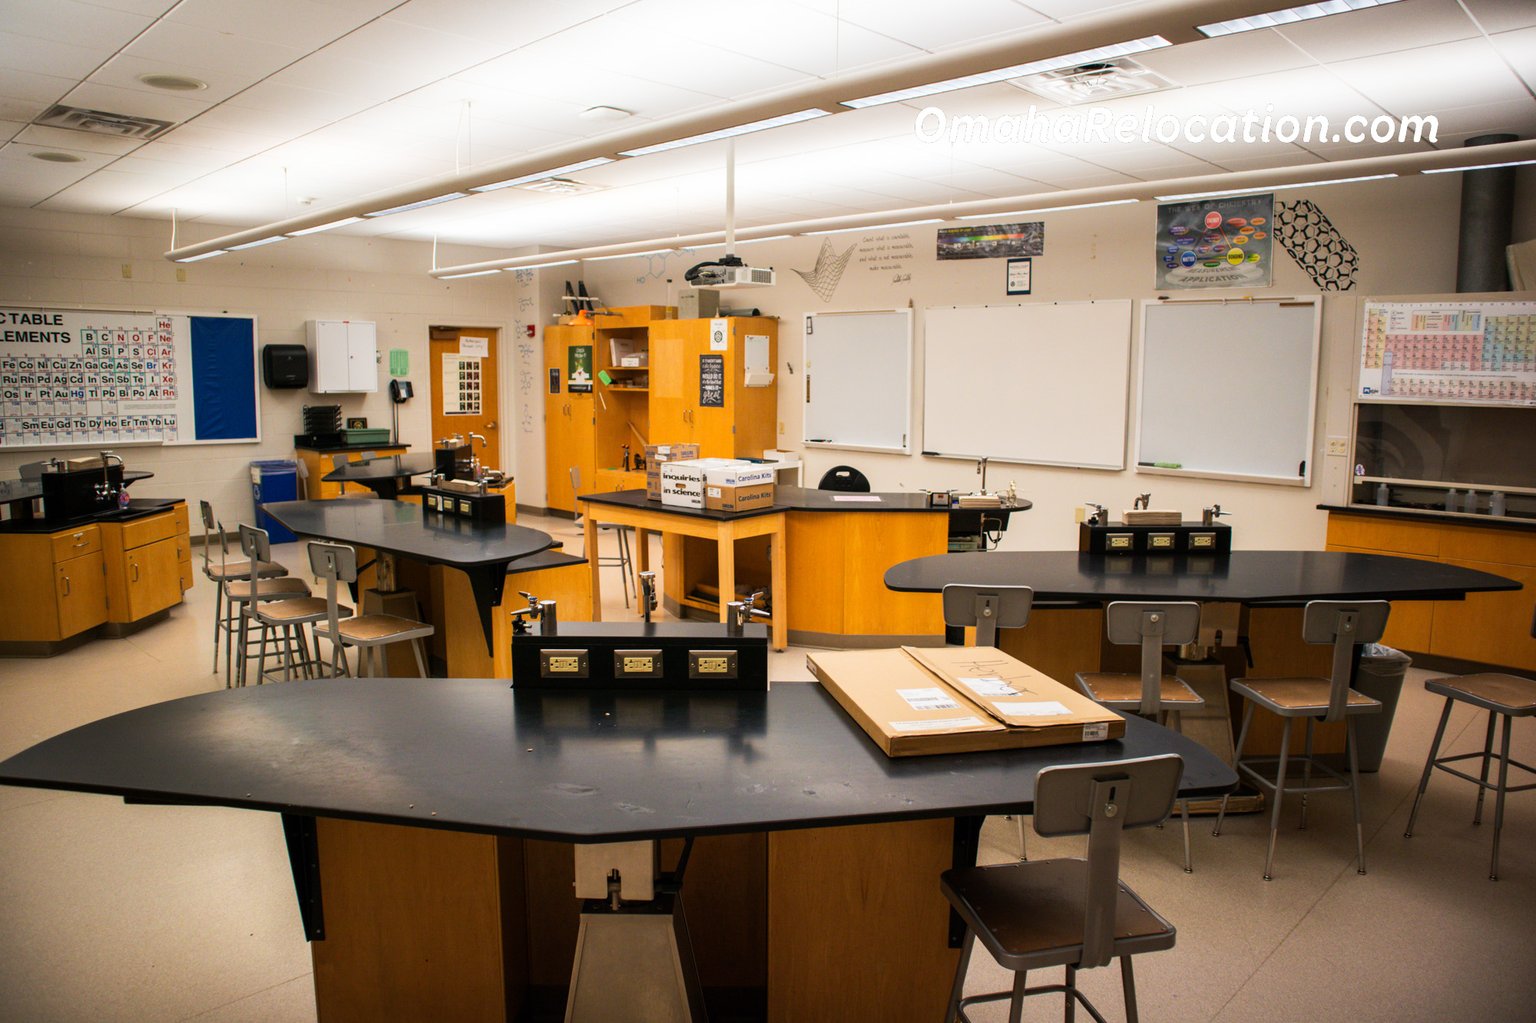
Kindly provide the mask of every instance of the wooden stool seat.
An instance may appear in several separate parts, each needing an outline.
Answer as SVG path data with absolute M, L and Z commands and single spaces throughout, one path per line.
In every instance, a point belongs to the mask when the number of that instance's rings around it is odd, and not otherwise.
M 1078 672 L 1075 677 L 1079 688 L 1091 699 L 1113 709 L 1137 709 L 1142 699 L 1142 680 L 1140 676 L 1127 673 L 1093 672 Z M 1184 710 L 1203 705 L 1203 699 L 1180 678 L 1170 675 L 1162 675 L 1159 684 L 1159 698 L 1161 703 L 1181 704 Z
M 942 880 L 943 893 L 955 904 L 985 946 L 1002 967 L 1015 971 L 1076 963 L 1082 959 L 1086 895 L 1088 889 L 1087 860 L 1074 858 L 1030 861 L 946 872 Z M 1116 954 L 1164 950 L 1175 945 L 1176 929 L 1154 911 L 1133 891 L 1121 882 L 1116 896 L 1114 934 Z
M 1248 699 L 1254 700 L 1266 709 L 1280 716 L 1309 717 L 1324 713 L 1328 708 L 1332 682 L 1328 679 L 1317 677 L 1238 678 L 1230 683 L 1231 689 Z M 1376 713 L 1383 707 L 1380 702 L 1350 688 L 1345 706 L 1345 714 Z
M 345 619 L 339 622 L 338 630 L 343 640 L 352 644 L 402 641 L 416 636 L 432 635 L 433 627 L 422 622 L 385 614 L 370 614 Z M 330 638 L 328 626 L 317 626 L 316 632 L 324 638 Z
M 1500 673 L 1482 673 L 1469 675 L 1430 679 L 1425 682 L 1426 690 L 1501 714 L 1513 716 L 1528 716 L 1536 713 L 1536 680 Z
M 310 596 L 309 586 L 301 579 L 289 576 L 273 578 L 260 584 L 257 591 L 258 599 L 263 602 Z M 246 602 L 251 600 L 252 585 L 249 579 L 233 579 L 225 582 L 225 593 L 227 598 L 234 602 Z
M 207 578 L 214 581 L 247 580 L 251 575 L 251 563 L 247 561 L 233 561 L 222 564 L 205 564 L 204 571 Z M 258 564 L 258 571 L 261 578 L 275 578 L 284 577 L 289 574 L 287 569 L 280 564 L 261 560 Z
M 263 603 L 259 609 L 252 612 L 257 618 L 276 624 L 294 624 L 302 622 L 306 623 L 323 621 L 327 614 L 327 603 L 323 598 L 309 597 L 275 601 L 269 604 Z M 351 609 L 340 607 L 342 614 L 351 615 Z

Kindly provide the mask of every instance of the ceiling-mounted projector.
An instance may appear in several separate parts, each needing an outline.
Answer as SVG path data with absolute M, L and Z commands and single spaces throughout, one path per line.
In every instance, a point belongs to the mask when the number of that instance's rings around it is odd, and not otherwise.
M 763 286 L 772 286 L 775 282 L 774 269 L 749 267 L 738 257 L 728 254 L 715 261 L 699 263 L 685 272 L 684 279 L 687 284 L 697 287 L 720 288 Z

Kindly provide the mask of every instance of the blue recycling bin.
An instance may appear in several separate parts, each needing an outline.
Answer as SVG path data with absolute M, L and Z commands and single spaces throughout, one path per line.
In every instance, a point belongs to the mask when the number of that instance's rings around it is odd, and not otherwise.
M 257 524 L 268 532 L 270 541 L 274 543 L 294 542 L 297 536 L 265 512 L 262 505 L 297 500 L 298 496 L 297 481 L 298 471 L 296 461 L 277 459 L 251 462 L 250 473 Z

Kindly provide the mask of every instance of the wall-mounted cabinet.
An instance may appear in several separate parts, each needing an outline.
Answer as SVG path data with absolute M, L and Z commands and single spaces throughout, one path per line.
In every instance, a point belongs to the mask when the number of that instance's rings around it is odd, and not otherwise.
M 366 321 L 328 320 L 312 320 L 305 323 L 310 360 L 310 392 L 315 393 L 371 393 L 378 391 L 377 344 L 376 324 Z

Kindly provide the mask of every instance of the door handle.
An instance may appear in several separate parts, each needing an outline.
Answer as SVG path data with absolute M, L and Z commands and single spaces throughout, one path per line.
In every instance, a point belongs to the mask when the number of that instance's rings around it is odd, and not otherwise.
M 137 582 L 139 579 L 139 567 L 137 563 L 131 563 L 131 578 L 133 582 Z
M 71 594 L 70 580 L 67 575 L 61 576 L 64 587 L 63 596 L 67 597 Z
M 497 423 L 495 420 L 485 423 L 483 429 L 489 430 L 493 430 L 497 429 Z

